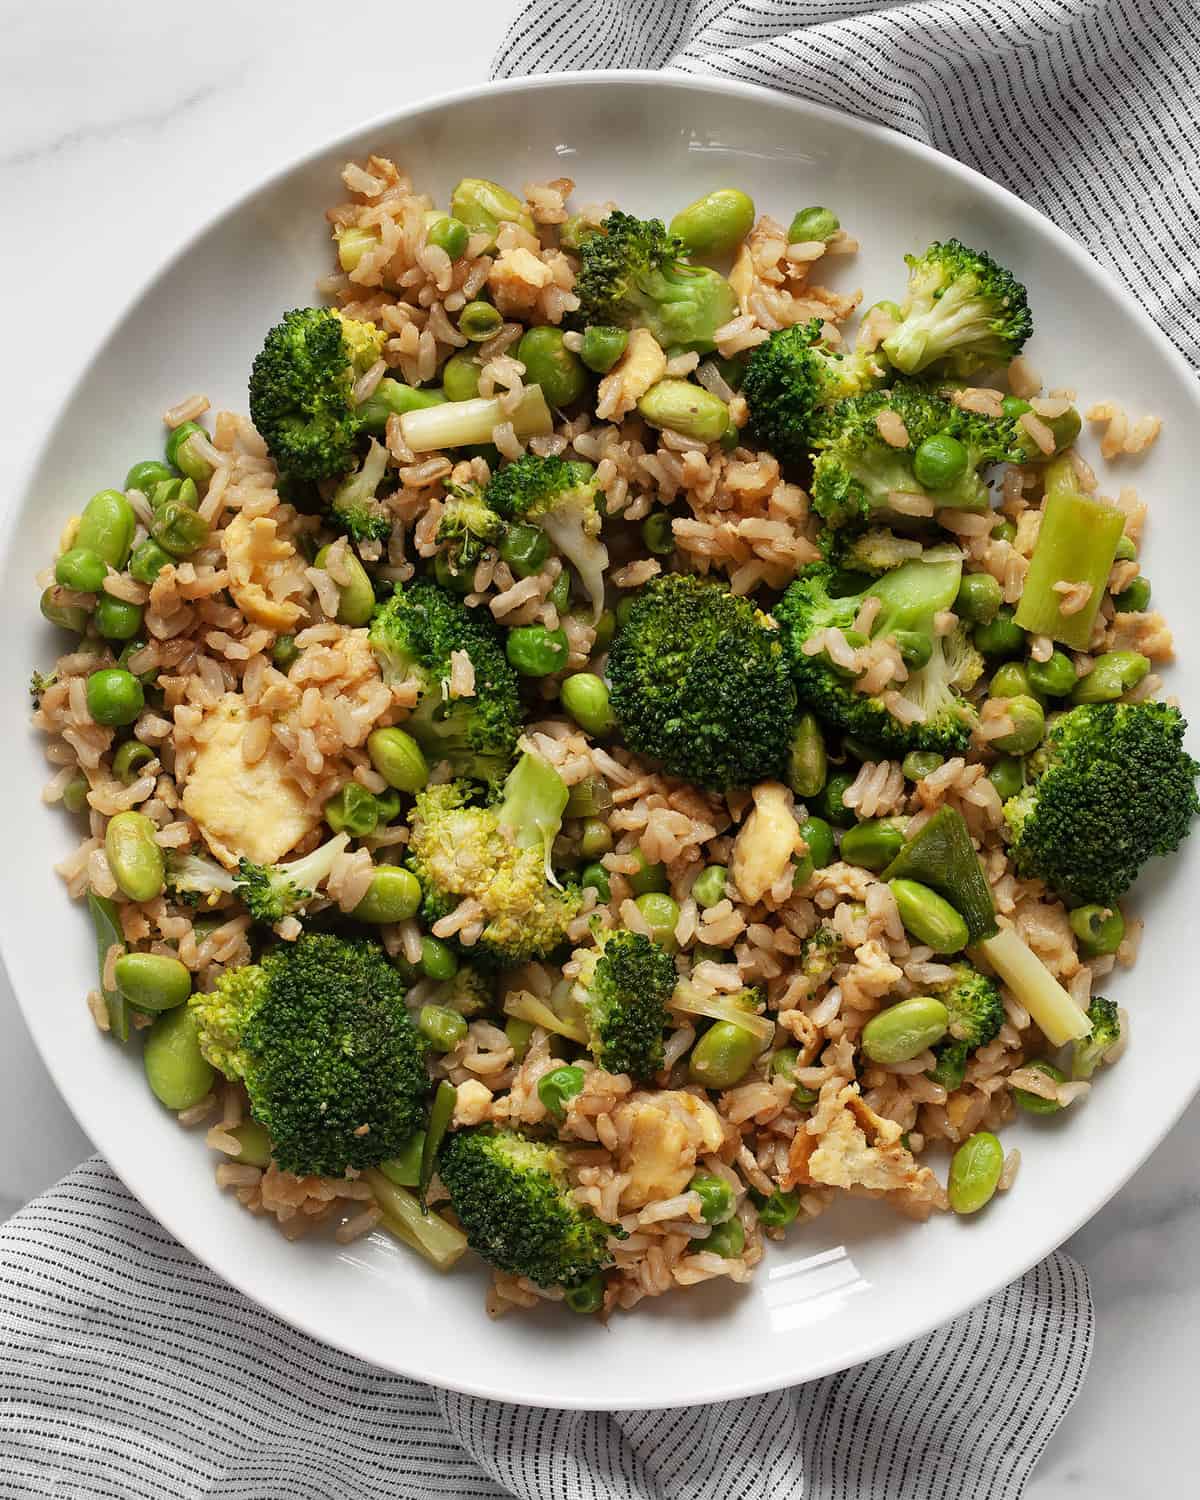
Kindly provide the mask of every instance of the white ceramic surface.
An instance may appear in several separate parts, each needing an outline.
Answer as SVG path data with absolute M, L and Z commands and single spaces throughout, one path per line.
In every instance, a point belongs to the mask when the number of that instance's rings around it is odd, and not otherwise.
M 380 1237 L 339 1252 L 317 1243 L 290 1248 L 216 1194 L 203 1145 L 182 1135 L 142 1089 L 135 1065 L 93 1032 L 77 996 L 90 983 L 92 952 L 82 916 L 67 912 L 49 865 L 68 842 L 62 822 L 42 814 L 22 824 L 23 858 L 0 868 L 0 941 L 28 1023 L 56 1081 L 91 1138 L 165 1224 L 224 1276 L 292 1322 L 382 1365 L 485 1394 L 554 1405 L 639 1406 L 710 1400 L 802 1379 L 861 1360 L 948 1319 L 1043 1255 L 1098 1209 L 1162 1136 L 1200 1081 L 1200 1061 L 1174 994 L 1178 970 L 1153 931 L 1135 975 L 1112 987 L 1136 1011 L 1139 1037 L 1114 1082 L 1072 1117 L 1011 1133 L 1026 1155 L 1018 1189 L 976 1222 L 909 1226 L 873 1204 L 851 1203 L 774 1252 L 748 1292 L 709 1288 L 648 1306 L 604 1330 L 547 1316 L 489 1324 L 480 1313 L 481 1274 L 440 1279 Z M 669 211 L 705 188 L 736 180 L 781 217 L 803 201 L 831 201 L 868 248 L 841 278 L 878 297 L 901 286 L 901 251 L 950 232 L 986 245 L 1028 282 L 1040 333 L 1028 352 L 1059 382 L 1164 414 L 1168 434 L 1146 463 L 1127 466 L 1128 479 L 1152 494 L 1159 524 L 1148 553 L 1158 597 L 1188 641 L 1186 578 L 1174 559 L 1195 548 L 1200 524 L 1188 503 L 1198 410 L 1192 380 L 1172 352 L 1072 243 L 999 189 L 895 136 L 770 95 L 670 78 L 625 76 L 526 82 L 383 122 L 285 174 L 199 237 L 128 313 L 77 389 L 70 423 L 59 428 L 37 464 L 5 549 L 3 601 L 9 687 L 55 647 L 36 617 L 30 577 L 43 562 L 72 503 L 122 474 L 132 457 L 155 451 L 164 402 L 201 387 L 218 403 L 238 403 L 260 332 L 282 308 L 305 300 L 326 253 L 320 209 L 337 195 L 336 167 L 346 154 L 375 147 L 398 155 L 439 195 L 465 170 L 514 181 L 569 172 L 584 199 L 615 195 L 635 211 Z M 1188 931 L 1196 848 L 1143 883 L 1159 936 Z M 31 737 L 10 735 L 0 749 L 0 764 L 29 806 L 45 769 Z M 1171 683 L 1187 704 L 1198 696 L 1186 659 Z

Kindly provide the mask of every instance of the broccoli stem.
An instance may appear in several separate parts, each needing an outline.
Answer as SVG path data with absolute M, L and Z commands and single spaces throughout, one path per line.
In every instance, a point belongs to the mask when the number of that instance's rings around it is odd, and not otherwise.
M 1122 510 L 1084 494 L 1078 487 L 1069 455 L 1054 460 L 1046 470 L 1046 495 L 1041 524 L 1015 620 L 1022 629 L 1034 634 L 1046 635 L 1075 650 L 1086 650 L 1125 522 Z M 1062 613 L 1063 595 L 1055 591 L 1054 584 L 1063 581 L 1090 585 L 1091 593 L 1083 608 L 1067 616 Z
M 542 845 L 546 852 L 548 873 L 550 849 L 559 830 L 569 796 L 567 788 L 553 767 L 539 755 L 527 752 L 521 757 L 505 781 L 502 801 L 497 817 L 500 831 L 519 848 L 531 848 Z
M 527 991 L 519 991 L 508 996 L 504 1002 L 504 1011 L 507 1016 L 565 1037 L 583 1046 L 587 1045 L 589 1038 L 586 1026 L 576 1006 L 572 1015 L 560 1015 L 542 1000 Z
M 369 1168 L 362 1172 L 382 1213 L 382 1222 L 394 1236 L 419 1253 L 441 1271 L 449 1270 L 467 1250 L 467 1238 L 446 1220 L 435 1213 L 423 1211 L 411 1192 L 392 1183 L 379 1169 Z
M 437 1156 L 452 1118 L 457 1100 L 457 1088 L 447 1080 L 442 1080 L 438 1085 L 430 1111 L 429 1121 L 422 1144 L 417 1183 L 422 1210 L 425 1205 L 425 1195 L 435 1169 Z
M 421 1165 L 426 1135 L 425 1130 L 417 1130 L 398 1151 L 395 1156 L 379 1162 L 379 1169 L 395 1186 L 410 1187 L 419 1187 Z
M 498 398 L 477 398 L 410 411 L 401 417 L 401 429 L 405 443 L 414 453 L 491 442 L 493 429 L 500 424 L 511 422 L 518 439 L 550 434 L 553 429 L 553 418 L 540 386 L 533 385 L 526 388 L 521 401 L 512 413 L 505 412 Z
M 442 390 L 436 387 L 418 389 L 401 383 L 389 377 L 384 377 L 370 396 L 359 405 L 356 411 L 362 430 L 375 435 L 383 435 L 389 415 L 404 415 L 412 411 L 425 409 L 444 404 L 447 399 Z
M 1051 1045 L 1057 1047 L 1089 1035 L 1092 1028 L 1090 1018 L 1059 983 L 1013 928 L 1001 928 L 994 936 L 984 939 L 979 945 L 980 950 L 1031 1016 Z

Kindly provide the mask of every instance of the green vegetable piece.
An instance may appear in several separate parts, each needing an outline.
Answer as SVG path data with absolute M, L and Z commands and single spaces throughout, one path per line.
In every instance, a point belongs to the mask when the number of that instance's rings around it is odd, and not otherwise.
M 510 527 L 500 546 L 500 556 L 521 577 L 531 576 L 542 571 L 549 555 L 549 541 L 547 535 L 540 527 L 525 523 L 519 523 Z
M 800 1196 L 796 1191 L 776 1189 L 770 1196 L 758 1203 L 758 1213 L 760 1225 L 767 1229 L 788 1227 L 797 1219 L 800 1208 Z
M 80 605 L 67 605 L 60 602 L 61 590 L 52 584 L 44 590 L 40 597 L 39 606 L 41 614 L 49 623 L 80 635 L 86 630 L 89 622 L 89 612 Z
M 973 1214 L 985 1206 L 995 1194 L 1004 1165 L 1004 1151 L 998 1138 L 990 1132 L 977 1132 L 969 1137 L 956 1150 L 951 1162 L 947 1191 L 952 1210 L 959 1215 Z
M 90 784 L 84 774 L 78 773 L 64 787 L 61 800 L 64 807 L 69 813 L 77 815 L 87 809 L 87 795 L 90 789 Z
M 517 626 L 507 632 L 506 655 L 511 666 L 523 676 L 538 677 L 550 675 L 565 667 L 570 648 L 563 628 L 551 630 L 542 625 Z
M 1002 603 L 1002 591 L 999 583 L 990 573 L 964 573 L 953 608 L 960 619 L 972 624 L 987 624 L 994 619 Z
M 595 638 L 592 651 L 593 656 L 606 651 L 612 640 L 616 629 L 616 617 L 612 610 L 604 609 L 595 625 Z
M 1071 693 L 1077 681 L 1077 673 L 1071 658 L 1061 651 L 1055 650 L 1047 661 L 1041 662 L 1031 658 L 1027 666 L 1028 678 L 1033 691 L 1038 695 L 1054 698 L 1064 697 Z
M 459 313 L 458 328 L 460 333 L 472 342 L 484 342 L 498 332 L 503 322 L 503 316 L 493 304 L 485 301 L 473 301 L 466 304 Z
M 402 921 L 414 915 L 420 906 L 422 897 L 420 884 L 411 872 L 398 866 L 380 864 L 376 866 L 368 891 L 349 914 L 357 921 L 373 925 L 387 925 Z
M 437 1158 L 454 1112 L 457 1095 L 456 1087 L 447 1080 L 442 1080 L 438 1085 L 431 1108 L 423 1146 L 418 1186 L 421 1202 L 424 1207 L 424 1196 L 435 1169 Z
M 834 236 L 840 228 L 840 222 L 837 215 L 830 209 L 818 206 L 812 206 L 798 210 L 791 222 L 788 232 L 788 244 L 807 243 L 818 241 L 826 242 Z
M 1138 684 L 1148 673 L 1150 666 L 1149 659 L 1140 653 L 1129 651 L 1114 651 L 1098 655 L 1093 661 L 1092 669 L 1078 681 L 1071 694 L 1071 704 L 1115 702 Z
M 1150 604 L 1152 593 L 1150 581 L 1140 574 L 1134 578 L 1121 593 L 1114 596 L 1113 603 L 1117 612 L 1144 612 Z
M 669 888 L 664 865 L 660 864 L 649 864 L 639 845 L 633 852 L 633 857 L 638 861 L 638 868 L 627 877 L 635 897 L 651 892 L 664 892 Z
M 446 981 L 451 979 L 458 973 L 459 963 L 454 950 L 441 940 L 431 936 L 421 936 L 421 967 L 426 977 L 438 981 Z
M 178 1112 L 197 1105 L 212 1089 L 216 1076 L 215 1070 L 201 1052 L 196 1014 L 188 1007 L 178 1007 L 163 1014 L 147 1031 L 143 1052 L 143 1064 L 147 1080 L 153 1093 L 166 1108 Z
M 1013 698 L 1019 696 L 1036 696 L 1026 663 L 1010 661 L 998 668 L 991 678 L 988 689 L 989 696 L 996 698 Z
M 117 986 L 129 1004 L 144 1012 L 163 1012 L 184 1004 L 192 991 L 191 973 L 178 959 L 164 954 L 139 953 L 125 953 L 115 962 L 114 975 Z
M 611 708 L 609 691 L 602 678 L 592 673 L 575 673 L 565 679 L 560 690 L 560 701 L 566 710 L 585 733 L 598 738 L 612 733 L 616 721 Z
M 1025 782 L 1024 764 L 1020 758 L 1009 756 L 1000 756 L 988 771 L 988 777 L 1003 802 L 1015 796 L 1023 789 Z
M 637 408 L 644 420 L 654 427 L 667 429 L 687 438 L 706 443 L 717 442 L 729 426 L 729 410 L 724 402 L 700 385 L 684 379 L 668 377 L 659 380 L 638 402 Z
M 705 257 L 722 257 L 730 255 L 753 227 L 755 212 L 753 200 L 738 188 L 725 188 L 712 191 L 699 198 L 675 215 L 669 226 L 669 233 L 679 239 L 690 254 Z
M 157 758 L 156 752 L 147 745 L 135 739 L 131 739 L 122 743 L 113 755 L 112 768 L 114 773 L 123 784 L 129 785 L 138 778 L 141 768 Z
M 458 219 L 442 213 L 434 213 L 427 217 L 426 238 L 427 243 L 443 250 L 453 260 L 460 259 L 467 249 L 470 232 L 467 225 Z
M 302 650 L 297 646 L 294 636 L 290 634 L 283 634 L 278 637 L 273 645 L 271 654 L 274 665 L 281 671 L 286 673 L 299 658 Z
M 155 838 L 156 828 L 152 821 L 142 813 L 124 810 L 111 818 L 105 832 L 105 853 L 112 874 L 123 894 L 134 902 L 147 902 L 161 894 L 165 883 L 165 867 L 163 853 Z
M 910 751 L 903 759 L 901 767 L 903 775 L 914 782 L 923 780 L 930 775 L 944 763 L 944 757 L 936 752 L 928 751 Z
M 690 1081 L 710 1089 L 721 1090 L 731 1088 L 742 1081 L 750 1070 L 762 1049 L 762 1043 L 756 1034 L 731 1021 L 715 1021 L 694 1044 L 690 1057 L 688 1074 Z
M 975 646 L 983 655 L 1002 659 L 1021 655 L 1025 648 L 1025 632 L 1016 624 L 1013 610 L 1008 606 L 1002 604 L 991 621 L 975 626 L 971 637 Z
M 580 357 L 586 368 L 598 374 L 607 374 L 615 365 L 624 353 L 628 343 L 628 334 L 624 328 L 590 324 L 583 333 Z
M 714 1225 L 730 1218 L 734 1211 L 734 1194 L 729 1184 L 724 1178 L 708 1173 L 697 1173 L 688 1184 L 686 1191 L 698 1193 L 701 1200 L 701 1214 L 704 1221 Z
M 452 1052 L 467 1035 L 467 1020 L 458 1012 L 442 1005 L 426 1004 L 420 1008 L 417 1017 L 417 1028 L 436 1051 L 442 1053 Z
M 967 923 L 951 904 L 935 890 L 910 879 L 892 878 L 888 882 L 896 902 L 902 922 L 908 932 L 939 954 L 953 954 L 965 948 L 969 939 Z
M 270 1165 L 272 1154 L 272 1146 L 269 1134 L 261 1124 L 253 1120 L 248 1120 L 228 1131 L 238 1142 L 240 1149 L 235 1161 L 240 1165 L 247 1165 L 264 1169 Z
M 551 326 L 530 327 L 517 346 L 516 357 L 525 367 L 524 381 L 528 384 L 539 384 L 549 405 L 560 408 L 569 406 L 582 396 L 588 385 L 587 375 L 580 357 L 565 346 L 563 329 Z
M 142 606 L 125 601 L 108 594 L 102 594 L 97 601 L 93 618 L 98 632 L 105 640 L 129 641 L 140 635 L 142 630 L 144 612 Z
M 580 836 L 579 845 L 581 854 L 588 860 L 594 860 L 611 851 L 613 846 L 613 840 L 610 828 L 601 818 L 592 817 L 585 820 Z
M 847 828 L 853 824 L 857 817 L 852 809 L 846 807 L 843 800 L 844 795 L 855 778 L 847 772 L 838 772 L 829 777 L 820 794 L 812 800 L 814 808 L 820 816 L 833 825 L 840 828 Z
M 697 1242 L 704 1250 L 724 1258 L 735 1258 L 741 1255 L 744 1248 L 745 1236 L 743 1226 L 739 1218 L 733 1217 L 715 1226 L 703 1241 Z
M 179 470 L 196 485 L 206 484 L 213 471 L 212 465 L 197 452 L 193 439 L 198 435 L 207 441 L 209 435 L 202 425 L 194 421 L 187 421 L 172 429 L 166 441 L 165 450 L 167 462 Z
M 1006 700 L 1007 712 L 1013 723 L 1013 729 L 1007 733 L 996 737 L 991 742 L 995 749 L 1005 753 L 1023 755 L 1034 749 L 1042 741 L 1046 726 L 1045 713 L 1040 703 L 1032 696 L 1018 695 Z
M 344 832 L 356 838 L 367 836 L 374 831 L 378 823 L 379 812 L 377 802 L 373 795 L 358 783 L 352 781 L 347 783 L 323 805 L 323 817 L 334 833 Z
M 547 598 L 549 603 L 553 605 L 560 615 L 565 614 L 569 606 L 571 595 L 571 573 L 569 568 L 563 567 L 555 579 Z
M 1046 1116 L 1058 1113 L 1063 1107 L 1056 1098 L 1048 1098 L 1029 1090 L 1015 1088 L 1011 1091 L 1013 1099 L 1017 1106 L 1027 1113 L 1038 1116 Z M 1041 1073 L 1057 1084 L 1066 1083 L 1067 1074 L 1049 1061 L 1038 1059 L 1026 1065 L 1030 1070 Z
M 599 1312 L 603 1306 L 605 1293 L 605 1278 L 601 1272 L 596 1272 L 585 1280 L 567 1288 L 564 1294 L 564 1304 L 578 1314 L 589 1314 Z
M 1083 956 L 1089 958 L 1115 954 L 1125 936 L 1125 924 L 1119 908 L 1090 904 L 1074 909 L 1069 916 L 1069 922 Z
M 675 928 L 680 916 L 680 906 L 669 895 L 659 892 L 648 892 L 636 898 L 635 905 L 648 925 L 650 938 L 668 951 L 673 953 L 677 946 Z
M 106 563 L 120 571 L 125 566 L 136 527 L 136 517 L 128 499 L 121 491 L 105 490 L 93 496 L 83 510 L 74 539 L 74 546 L 95 553 Z
M 1005 517 L 994 525 L 991 532 L 991 536 L 996 539 L 1011 544 L 1015 541 L 1016 533 L 1016 525 Z
M 479 394 L 479 381 L 482 367 L 479 360 L 467 353 L 457 353 L 448 360 L 442 371 L 443 391 L 450 402 L 459 402 L 477 398 Z
M 924 489 L 936 491 L 950 488 L 960 481 L 969 467 L 970 456 L 965 445 L 948 433 L 938 433 L 930 436 L 919 444 L 913 457 L 913 472 Z
M 675 541 L 672 517 L 669 511 L 656 508 L 642 523 L 642 540 L 648 551 L 656 555 L 663 556 L 668 555 L 675 550 Z
M 342 567 L 350 580 L 346 584 L 337 583 L 340 602 L 336 618 L 338 622 L 351 627 L 360 627 L 369 624 L 375 609 L 375 593 L 369 577 L 356 555 L 346 547 L 342 555 Z M 313 564 L 318 568 L 325 568 L 330 548 L 327 544 L 319 550 Z
M 717 904 L 725 898 L 726 894 L 728 872 L 725 866 L 713 864 L 706 867 L 697 878 L 692 887 L 691 894 L 701 908 L 706 909 Z
M 894 1065 L 910 1061 L 943 1039 L 949 1027 L 949 1015 L 945 1005 L 930 996 L 919 996 L 889 1006 L 871 1017 L 861 1033 L 861 1047 L 867 1057 L 882 1065 Z
M 96 553 L 84 547 L 73 547 L 59 556 L 55 565 L 55 581 L 73 591 L 84 593 L 95 593 L 100 590 L 108 571 L 107 563 Z
M 518 1063 L 522 1060 L 527 1049 L 535 1027 L 533 1023 L 514 1018 L 507 1018 L 504 1028 L 505 1034 L 514 1051 L 514 1060 Z
M 835 854 L 835 840 L 832 826 L 828 821 L 819 817 L 811 816 L 800 825 L 801 835 L 808 847 L 808 856 L 812 861 L 815 868 L 823 868 L 833 861 Z
M 153 584 L 164 567 L 174 564 L 175 558 L 150 537 L 138 544 L 131 554 L 128 569 L 131 577 L 142 583 Z
M 568 818 L 591 818 L 610 811 L 613 804 L 612 793 L 604 779 L 598 776 L 588 776 L 573 785 L 569 790 L 564 816 Z
M 94 930 L 101 992 L 108 1016 L 110 1033 L 121 1043 L 127 1042 L 129 1034 L 129 1019 L 126 1001 L 118 988 L 105 986 L 104 980 L 110 951 L 115 947 L 124 953 L 125 943 L 116 904 L 108 898 L 99 896 L 89 889 L 87 893 L 87 903 Z
M 904 818 L 881 818 L 860 822 L 845 831 L 841 844 L 841 856 L 844 861 L 872 871 L 881 871 L 896 857 L 904 843 Z
M 828 761 L 825 740 L 819 722 L 812 713 L 801 714 L 793 732 L 789 748 L 786 779 L 792 790 L 799 796 L 807 800 L 818 796 L 826 782 Z
M 151 535 L 161 548 L 175 558 L 186 558 L 207 543 L 210 529 L 207 521 L 198 513 L 180 500 L 170 500 L 157 511 L 151 529 Z
M 526 207 L 518 198 L 495 182 L 485 179 L 463 178 L 451 193 L 450 206 L 451 215 L 467 226 L 470 231 L 487 233 L 490 242 L 484 248 L 488 254 L 495 248 L 495 237 L 502 222 L 515 222 L 532 234 L 536 234 L 536 226 Z
M 552 1119 L 560 1123 L 565 1119 L 567 1102 L 581 1092 L 585 1081 L 584 1069 L 574 1065 L 564 1065 L 544 1074 L 538 1082 L 537 1091 L 539 1099 Z
M 608 873 L 604 866 L 598 863 L 590 863 L 582 870 L 580 880 L 582 888 L 594 888 L 597 892 L 600 902 L 605 903 L 611 901 L 611 888 Z
M 883 878 L 890 881 L 899 878 L 921 882 L 945 898 L 966 922 L 971 943 L 975 943 L 995 933 L 996 925 L 992 896 L 961 813 L 945 805 L 938 810 L 904 846 L 883 873 Z
M 416 1130 L 393 1157 L 380 1162 L 379 1169 L 390 1182 L 399 1187 L 416 1188 L 419 1184 L 421 1163 L 426 1134 L 425 1130 Z
M 1137 559 L 1137 545 L 1128 535 L 1123 534 L 1118 541 L 1115 554 L 1115 560 L 1124 561 L 1131 561 Z
M 177 477 L 169 466 L 158 460 L 144 460 L 136 463 L 130 468 L 125 479 L 124 490 L 137 489 L 148 497 L 157 484 L 169 482 Z
M 372 731 L 367 740 L 367 751 L 373 767 L 390 786 L 402 792 L 414 794 L 426 786 L 429 778 L 429 767 L 424 754 L 415 738 L 406 731 L 395 727 L 390 727 Z
M 800 1055 L 798 1049 L 790 1047 L 777 1050 L 771 1058 L 771 1074 L 793 1079 Z M 800 1084 L 795 1084 L 792 1096 L 792 1103 L 799 1108 L 805 1108 L 814 1104 L 819 1096 L 819 1092 Z

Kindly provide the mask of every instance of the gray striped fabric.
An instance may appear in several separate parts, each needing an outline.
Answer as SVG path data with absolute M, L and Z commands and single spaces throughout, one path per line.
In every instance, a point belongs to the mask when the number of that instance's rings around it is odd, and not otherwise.
M 1014 1500 L 1084 1378 L 1093 1334 L 1087 1277 L 1073 1260 L 1057 1254 L 953 1325 L 884 1358 L 794 1390 L 699 1408 L 608 1414 L 520 1408 L 426 1387 L 329 1350 L 257 1308 L 198 1263 L 143 1210 L 101 1160 L 93 1158 L 0 1229 L 0 1497 L 50 1496 L 82 1500 L 432 1500 L 516 1496 L 523 1500 L 885 1500 Z

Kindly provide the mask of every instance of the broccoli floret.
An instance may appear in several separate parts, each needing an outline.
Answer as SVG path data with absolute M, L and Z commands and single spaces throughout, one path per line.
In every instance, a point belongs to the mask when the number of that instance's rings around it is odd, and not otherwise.
M 574 320 L 580 329 L 590 325 L 647 328 L 662 347 L 710 352 L 715 346 L 714 332 L 736 314 L 736 300 L 730 283 L 715 271 L 686 262 L 682 242 L 669 234 L 661 220 L 641 220 L 616 210 L 603 221 L 600 232 L 586 236 L 579 248 L 582 266 L 573 288 L 581 303 Z
M 435 995 L 436 1003 L 447 1007 L 468 1018 L 479 1016 L 492 1008 L 494 1001 L 494 985 L 492 977 L 472 965 L 462 963 L 453 978 L 439 985 Z
M 456 775 L 486 782 L 499 780 L 511 763 L 521 722 L 517 675 L 506 659 L 498 630 L 487 613 L 473 609 L 429 580 L 420 580 L 405 588 L 397 587 L 393 597 L 375 611 L 368 637 L 387 684 L 417 681 L 421 694 L 405 726 L 433 761 L 447 760 Z M 474 696 L 450 699 L 446 687 L 452 671 L 451 655 L 455 650 L 465 651 L 475 672 Z
M 479 486 L 463 486 L 449 485 L 436 541 L 444 550 L 455 572 L 473 569 L 487 548 L 496 544 L 502 539 L 505 528 L 503 518 L 487 503 Z
M 363 1169 L 389 1157 L 422 1125 L 429 1082 L 424 1063 L 424 1042 L 408 1016 L 401 977 L 377 942 L 307 934 L 293 944 L 275 946 L 257 963 L 226 971 L 211 993 L 193 995 L 189 1002 L 197 1018 L 201 1048 L 206 1058 L 227 1077 L 245 1083 L 254 1117 L 269 1131 L 278 1167 L 298 1175 L 342 1176 L 348 1168 Z
M 669 772 L 716 790 L 748 786 L 779 771 L 787 756 L 796 702 L 778 633 L 748 599 L 734 595 L 722 584 L 694 576 L 670 575 L 652 580 L 637 597 L 612 646 L 608 667 L 614 710 L 629 748 L 660 760 Z
M 874 577 L 898 567 L 903 563 L 920 557 L 924 549 L 920 541 L 913 538 L 899 536 L 885 528 L 875 528 L 863 533 L 855 534 L 845 530 L 824 532 L 821 539 L 829 561 L 848 571 Z
M 1192 819 L 1200 809 L 1194 782 L 1200 768 L 1182 747 L 1186 724 L 1176 709 L 1163 703 L 1082 704 L 1053 721 L 1043 745 L 1025 763 L 1032 782 L 1005 805 L 1015 865 L 1022 875 L 1039 877 L 1060 895 L 1080 902 L 1112 905 L 1132 884 L 1148 859 L 1174 851 L 1190 831 Z
M 906 256 L 909 271 L 908 287 L 898 326 L 883 342 L 883 351 L 896 369 L 909 376 L 925 370 L 964 377 L 980 369 L 1005 362 L 1018 355 L 1033 330 L 1025 287 L 985 252 L 973 250 L 953 239 L 932 244 L 922 256 Z
M 31 676 L 29 686 L 30 697 L 35 708 L 39 707 L 42 696 L 58 679 L 58 674 L 56 670 L 46 674 L 35 669 Z
M 672 955 L 646 935 L 616 929 L 598 937 L 597 946 L 575 953 L 580 968 L 574 992 L 587 1022 L 590 1050 L 598 1066 L 611 1073 L 626 1073 L 643 1082 L 650 1081 L 663 1065 L 663 1032 L 668 1020 L 666 1007 L 675 988 L 677 976 Z
M 332 309 L 304 308 L 292 310 L 270 330 L 253 364 L 249 384 L 250 416 L 281 471 L 308 481 L 343 475 L 353 466 L 361 418 L 352 403 L 354 382 L 378 359 L 385 337 L 374 325 L 343 318 Z
M 522 756 L 504 784 L 501 800 L 491 807 L 470 806 L 470 788 L 461 781 L 427 788 L 417 796 L 410 821 L 409 865 L 422 884 L 426 920 L 431 923 L 469 896 L 480 904 L 483 931 L 470 953 L 509 966 L 549 952 L 564 941 L 567 926 L 578 913 L 582 901 L 578 891 L 559 888 L 550 865 L 550 855 L 566 803 L 568 791 L 552 765 L 529 751 Z
M 753 349 L 740 387 L 749 405 L 753 434 L 784 462 L 798 463 L 807 458 L 822 410 L 841 400 L 872 390 L 882 382 L 884 371 L 875 356 L 863 351 L 844 352 L 831 350 L 821 342 L 821 321 L 816 319 L 778 331 Z
M 1011 452 L 1012 424 L 962 410 L 933 391 L 913 386 L 899 386 L 838 402 L 819 424 L 815 437 L 816 452 L 811 490 L 813 507 L 828 525 L 860 527 L 891 511 L 891 493 L 928 494 L 937 507 L 983 512 L 989 505 L 989 493 L 978 469 L 1006 460 Z M 918 450 L 927 439 L 945 435 L 961 445 L 960 464 L 955 478 L 936 489 L 920 482 L 915 465 Z M 885 412 L 902 420 L 909 442 L 899 447 L 884 440 L 877 423 Z
M 330 518 L 334 525 L 355 541 L 386 540 L 391 536 L 392 514 L 375 496 L 384 478 L 388 460 L 388 451 L 373 438 L 361 468 L 347 476 L 338 487 L 329 503 Z
M 948 1038 L 934 1049 L 936 1063 L 928 1076 L 951 1091 L 961 1087 L 969 1057 L 977 1050 L 994 1040 L 1004 1022 L 1004 1004 L 994 982 L 966 962 L 951 964 L 952 978 L 929 988 L 929 992 L 946 1006 L 950 1019 Z
M 982 671 L 983 661 L 961 628 L 944 637 L 934 634 L 934 615 L 952 607 L 961 577 L 961 559 L 956 549 L 934 548 L 890 571 L 858 594 L 836 597 L 831 592 L 837 577 L 829 563 L 813 563 L 802 569 L 776 608 L 800 704 L 809 706 L 820 717 L 869 744 L 902 753 L 916 748 L 954 754 L 965 748 L 976 720 L 974 710 L 961 694 L 972 687 Z M 888 689 L 921 715 L 912 721 L 893 713 L 883 696 L 860 693 L 823 650 L 808 656 L 803 647 L 813 636 L 834 626 L 842 631 L 851 646 L 866 644 L 852 624 L 867 598 L 878 598 L 883 603 L 871 627 L 871 638 L 893 636 L 902 653 L 914 662 L 906 680 Z
M 450 1134 L 439 1158 L 439 1172 L 471 1247 L 492 1265 L 545 1286 L 570 1285 L 586 1279 L 609 1263 L 608 1239 L 617 1232 L 573 1199 L 564 1151 L 553 1143 L 532 1140 L 514 1131 L 481 1127 Z
M 202 855 L 175 854 L 168 857 L 166 871 L 166 885 L 174 897 L 185 904 L 215 904 L 220 895 L 234 895 L 241 899 L 254 919 L 270 925 L 303 910 L 318 885 L 327 878 L 337 855 L 348 847 L 351 838 L 342 832 L 309 853 L 292 862 L 269 865 L 259 864 L 242 857 L 236 874 Z
M 486 504 L 507 521 L 532 523 L 544 531 L 561 554 L 576 568 L 597 619 L 603 608 L 604 576 L 610 557 L 601 536 L 603 521 L 599 487 L 592 464 L 581 461 L 529 454 L 501 468 L 492 478 L 485 493 Z
M 1080 1081 L 1090 1079 L 1109 1051 L 1117 1044 L 1121 1036 L 1121 1026 L 1117 1003 L 1100 996 L 1093 998 L 1086 1012 L 1092 1028 L 1090 1035 L 1074 1041 L 1071 1072 L 1073 1080 Z

